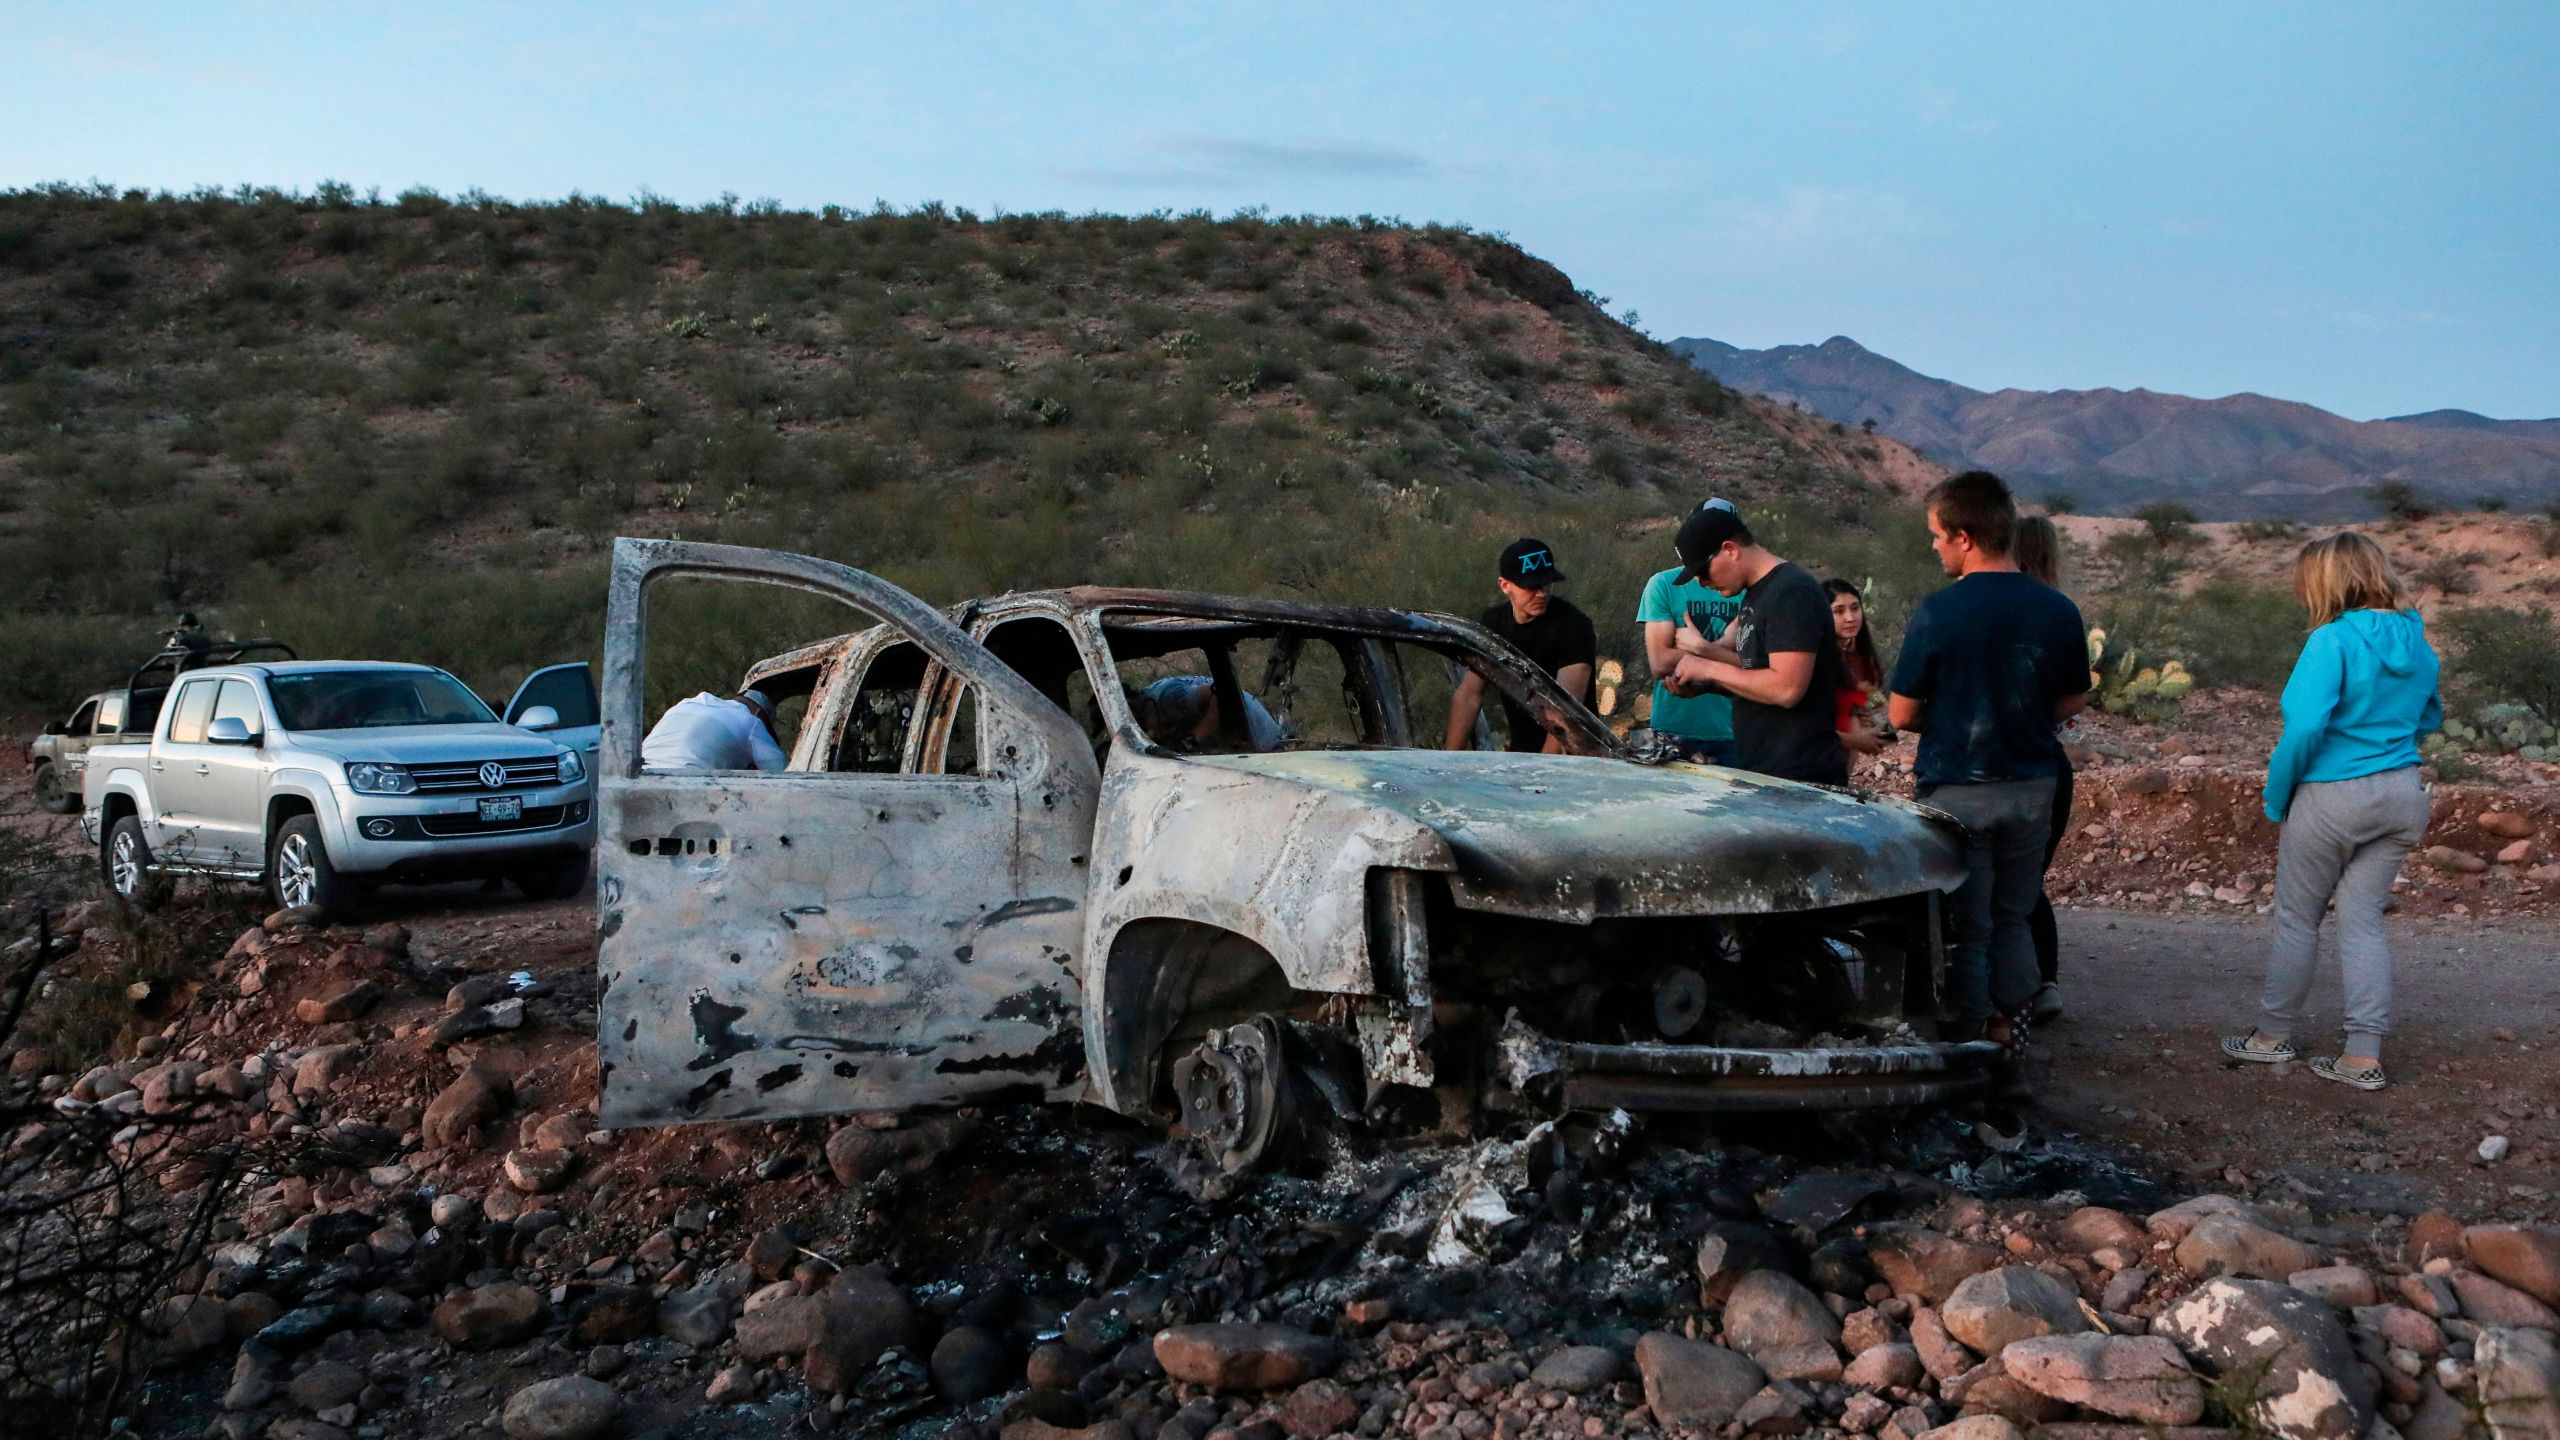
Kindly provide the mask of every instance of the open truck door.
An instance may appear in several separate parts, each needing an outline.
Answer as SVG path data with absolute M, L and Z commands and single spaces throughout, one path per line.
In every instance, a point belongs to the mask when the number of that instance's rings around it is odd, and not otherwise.
M 599 751 L 601 728 L 597 693 L 590 669 L 585 662 L 570 662 L 537 669 L 526 677 L 502 711 L 504 722 L 539 732 L 555 743 L 593 757 Z M 553 712 L 547 717 L 533 713 L 543 709 Z M 528 715 L 538 723 L 526 725 Z
M 612 1127 L 944 1107 L 1002 1095 L 1068 1100 L 1085 1092 L 1081 949 L 1099 768 L 1080 731 L 1064 712 L 929 605 L 870 574 L 822 560 L 741 547 L 621 538 L 614 547 L 604 671 L 598 855 L 601 1117 Z M 810 768 L 828 747 L 802 746 L 801 767 L 781 772 L 642 773 L 644 653 L 652 589 L 671 578 L 768 584 L 830 596 L 909 639 L 979 696 L 974 774 L 871 773 Z

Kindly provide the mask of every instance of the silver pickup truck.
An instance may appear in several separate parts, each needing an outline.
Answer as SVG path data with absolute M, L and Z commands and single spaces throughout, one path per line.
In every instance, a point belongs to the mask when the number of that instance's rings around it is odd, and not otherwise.
M 586 880 L 593 838 L 592 784 L 578 751 L 531 732 L 562 719 L 539 707 L 503 724 L 461 681 L 432 667 L 366 661 L 220 665 L 179 675 L 146 742 L 92 745 L 85 759 L 82 822 L 111 890 L 130 904 L 149 905 L 177 874 L 262 882 L 279 906 L 311 906 L 343 915 L 354 894 L 377 885 L 494 877 L 508 879 L 532 899 L 577 892 Z

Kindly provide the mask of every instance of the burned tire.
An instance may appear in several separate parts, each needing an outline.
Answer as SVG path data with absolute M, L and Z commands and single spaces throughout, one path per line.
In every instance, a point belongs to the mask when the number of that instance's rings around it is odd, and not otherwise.
M 564 898 L 576 894 L 586 883 L 590 863 L 588 855 L 582 852 L 573 858 L 546 866 L 530 868 L 510 874 L 510 881 L 528 901 L 544 901 Z
M 120 817 L 108 830 L 100 849 L 101 876 L 119 903 L 137 911 L 147 911 L 165 903 L 171 894 L 172 882 L 152 872 L 153 854 L 138 816 L 128 814 Z
M 305 814 L 288 819 L 275 833 L 269 848 L 266 880 L 271 897 L 280 910 L 311 906 L 333 923 L 349 918 L 353 889 L 341 880 L 327 851 L 317 819 Z
M 61 768 L 57 762 L 45 761 L 35 767 L 33 778 L 34 799 L 40 808 L 56 814 L 69 814 L 78 809 L 80 801 L 78 793 L 67 788 Z

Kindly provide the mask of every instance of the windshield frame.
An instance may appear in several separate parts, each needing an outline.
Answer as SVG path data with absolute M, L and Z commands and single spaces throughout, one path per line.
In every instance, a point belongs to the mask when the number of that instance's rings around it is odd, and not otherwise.
M 502 723 L 481 697 L 449 673 L 434 668 L 386 667 L 357 669 L 314 671 L 264 677 L 279 727 L 289 733 L 321 733 Z M 466 718 L 398 720 L 352 724 L 320 724 L 296 723 L 320 718 L 307 708 L 340 697 L 365 685 L 380 685 L 387 681 L 449 687 L 453 696 L 465 701 Z M 337 696 L 299 691 L 317 691 L 325 684 L 341 692 Z

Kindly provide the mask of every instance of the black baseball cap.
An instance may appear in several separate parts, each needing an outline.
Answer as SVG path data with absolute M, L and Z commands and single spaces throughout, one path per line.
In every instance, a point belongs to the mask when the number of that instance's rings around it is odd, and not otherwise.
M 1525 588 L 1541 589 L 1566 578 L 1557 567 L 1550 547 L 1542 540 L 1525 537 L 1515 541 L 1503 550 L 1498 567 L 1498 577 Z
M 1688 583 L 1704 574 L 1710 560 L 1726 541 L 1736 539 L 1748 541 L 1750 532 L 1731 501 L 1713 497 L 1702 503 L 1682 525 L 1675 540 L 1675 551 L 1684 565 L 1674 583 Z

